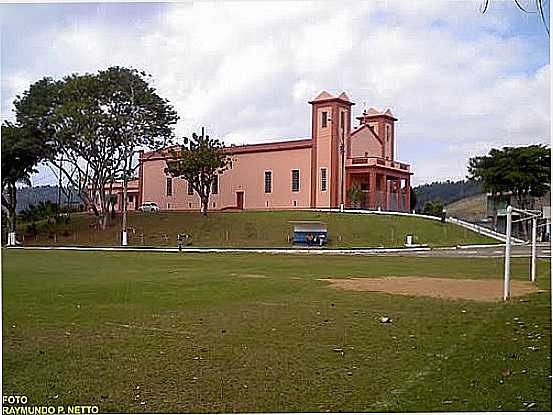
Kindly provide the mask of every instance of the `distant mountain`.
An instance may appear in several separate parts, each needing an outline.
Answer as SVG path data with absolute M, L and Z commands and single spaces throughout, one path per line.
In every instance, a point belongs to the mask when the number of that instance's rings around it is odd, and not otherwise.
M 44 202 L 49 201 L 54 203 L 58 203 L 58 186 L 54 186 L 46 185 L 47 186 L 27 187 L 19 188 L 17 192 L 17 205 L 16 210 L 19 212 L 27 208 L 31 204 L 36 206 L 40 202 Z M 71 200 L 72 204 L 83 203 L 79 202 L 75 192 L 74 191 Z M 67 204 L 67 198 L 62 191 L 61 198 L 61 204 L 63 205 Z
M 441 200 L 445 204 L 447 204 L 462 199 L 466 197 L 475 195 L 483 192 L 481 185 L 477 183 L 465 180 L 455 181 L 448 181 L 442 182 L 433 182 L 429 184 L 420 185 L 413 188 L 417 198 L 416 210 L 422 209 L 425 203 L 429 201 Z

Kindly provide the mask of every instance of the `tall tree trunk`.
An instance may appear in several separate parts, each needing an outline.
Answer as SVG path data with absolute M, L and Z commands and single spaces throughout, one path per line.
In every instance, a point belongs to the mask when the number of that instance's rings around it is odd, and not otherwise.
M 62 190 L 62 169 L 60 164 L 60 167 L 58 175 L 58 186 L 57 205 L 57 209 L 55 213 L 55 217 L 58 218 L 60 213 L 61 208 Z
M 68 186 L 66 197 L 68 210 L 67 208 L 67 219 L 70 220 L 71 216 L 72 205 L 71 207 L 72 202 L 71 195 L 72 197 L 71 191 Z
M 109 204 L 110 204 L 109 195 L 107 194 L 105 189 L 101 189 L 99 193 L 100 215 L 98 219 L 99 220 L 100 228 L 102 231 L 106 230 L 110 219 Z
M 8 246 L 13 246 L 16 242 L 15 238 L 16 226 L 16 202 L 17 202 L 15 182 L 10 182 L 7 184 L 8 198 L 8 204 L 7 208 L 8 212 L 8 241 L 7 239 Z
M 100 226 L 102 231 L 106 230 L 107 228 L 108 221 L 109 217 L 109 213 L 103 212 L 103 213 L 100 220 Z
M 202 196 L 201 199 L 201 211 L 203 215 L 207 217 L 208 216 L 208 212 L 209 196 Z
M 16 218 L 17 191 L 16 187 L 15 182 L 13 182 L 9 184 L 10 190 L 10 205 L 9 209 L 10 223 L 10 231 L 15 233 L 16 231 L 16 224 L 17 216 Z

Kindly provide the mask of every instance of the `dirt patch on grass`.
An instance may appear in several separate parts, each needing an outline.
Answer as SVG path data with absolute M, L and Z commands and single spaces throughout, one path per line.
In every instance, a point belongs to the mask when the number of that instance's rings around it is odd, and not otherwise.
M 337 279 L 319 279 L 330 283 L 335 289 L 358 291 L 379 292 L 397 295 L 421 296 L 451 299 L 461 299 L 488 302 L 494 302 L 502 300 L 503 290 L 503 280 L 495 279 L 483 279 L 479 280 L 421 277 L 382 277 L 380 278 L 359 278 Z M 530 282 L 513 280 L 511 284 L 511 293 L 513 297 L 523 296 L 532 293 L 542 291 Z

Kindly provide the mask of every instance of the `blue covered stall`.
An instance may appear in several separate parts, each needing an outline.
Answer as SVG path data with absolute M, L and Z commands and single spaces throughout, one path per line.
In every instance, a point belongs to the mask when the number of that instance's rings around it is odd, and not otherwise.
M 295 244 L 313 246 L 321 246 L 328 243 L 328 230 L 325 223 L 318 221 L 292 221 L 293 227 L 293 243 Z

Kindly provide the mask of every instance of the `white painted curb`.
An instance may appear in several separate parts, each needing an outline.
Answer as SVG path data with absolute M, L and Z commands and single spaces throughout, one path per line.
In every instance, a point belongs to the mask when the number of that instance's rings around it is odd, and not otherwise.
M 138 247 L 105 247 L 51 246 L 29 246 L 7 247 L 7 249 L 32 250 L 57 250 L 82 251 L 133 252 L 196 253 L 247 253 L 270 254 L 301 254 L 324 255 L 356 255 L 398 253 L 415 252 L 425 252 L 443 250 L 450 250 L 474 248 L 503 247 L 499 244 L 493 245 L 488 244 L 486 245 L 475 245 L 429 248 L 431 247 L 403 248 L 363 248 L 341 249 L 297 248 L 182 248 L 182 252 L 177 248 L 146 247 L 142 248 Z

